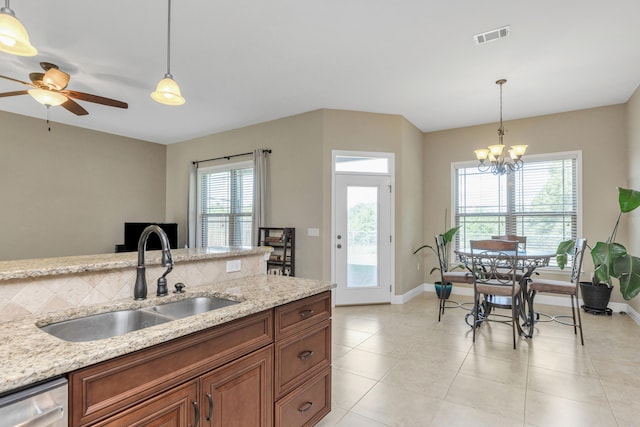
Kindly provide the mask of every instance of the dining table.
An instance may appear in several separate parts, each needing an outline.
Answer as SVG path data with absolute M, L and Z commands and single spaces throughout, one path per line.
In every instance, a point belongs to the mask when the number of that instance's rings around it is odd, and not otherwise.
M 536 273 L 536 269 L 548 266 L 551 258 L 557 254 L 554 253 L 532 250 L 518 251 L 515 256 L 517 265 L 519 282 L 521 289 L 521 302 L 518 311 L 521 320 L 518 324 L 519 332 L 527 338 L 532 338 L 535 319 L 530 318 L 529 307 L 532 303 L 529 298 L 528 293 L 528 286 L 529 278 Z M 494 307 L 501 308 L 511 309 L 512 302 L 510 297 L 491 295 L 485 295 L 479 316 L 486 318 Z M 454 252 L 460 262 L 473 274 L 472 261 L 473 253 L 469 250 L 455 250 Z M 473 328 L 473 322 L 468 320 L 474 316 L 472 312 L 465 317 L 465 321 Z M 499 262 L 499 258 L 505 254 L 496 252 L 495 259 L 491 260 L 494 264 Z M 490 252 L 483 251 L 483 255 L 491 256 Z

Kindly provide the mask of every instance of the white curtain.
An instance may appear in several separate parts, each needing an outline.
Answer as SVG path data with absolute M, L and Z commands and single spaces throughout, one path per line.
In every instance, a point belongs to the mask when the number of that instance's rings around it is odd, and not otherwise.
M 267 225 L 266 218 L 266 201 L 268 196 L 267 191 L 268 163 L 268 156 L 269 150 L 262 149 L 254 150 L 254 186 L 253 215 L 252 220 L 253 230 L 252 241 L 254 245 L 257 244 L 258 230 L 259 227 L 263 227 Z
M 190 166 L 188 189 L 188 205 L 187 209 L 188 213 L 187 218 L 187 247 L 192 248 L 196 248 L 196 237 L 197 215 L 197 179 L 198 163 L 196 162 Z

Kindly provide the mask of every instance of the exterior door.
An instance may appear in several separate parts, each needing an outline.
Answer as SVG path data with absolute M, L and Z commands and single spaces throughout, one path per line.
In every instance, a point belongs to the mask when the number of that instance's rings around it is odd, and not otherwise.
M 333 235 L 336 291 L 336 305 L 383 303 L 391 303 L 391 177 L 386 175 L 335 174 L 335 235 Z

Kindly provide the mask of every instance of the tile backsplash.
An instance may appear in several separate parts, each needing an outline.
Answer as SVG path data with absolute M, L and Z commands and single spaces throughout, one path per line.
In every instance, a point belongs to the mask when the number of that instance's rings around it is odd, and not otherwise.
M 22 279 L 15 279 L 0 281 L 0 321 L 12 320 L 32 314 L 39 314 L 82 306 L 98 304 L 121 299 L 133 298 L 133 289 L 136 277 L 136 268 L 129 268 Z M 169 290 L 172 291 L 175 283 L 182 282 L 188 287 L 203 285 L 214 282 L 251 276 L 265 273 L 266 269 L 263 254 L 242 256 L 241 271 L 226 273 L 226 259 L 209 259 L 176 263 L 171 273 L 167 275 Z M 158 266 L 151 266 L 146 268 L 148 292 L 150 296 L 155 295 L 157 278 L 164 274 L 165 268 Z

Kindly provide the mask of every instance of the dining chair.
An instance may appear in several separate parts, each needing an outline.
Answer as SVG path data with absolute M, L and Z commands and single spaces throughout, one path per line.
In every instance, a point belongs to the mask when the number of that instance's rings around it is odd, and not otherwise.
M 521 253 L 526 251 L 527 238 L 526 236 L 522 236 L 514 235 L 508 234 L 510 235 L 495 235 L 491 236 L 491 239 L 503 240 L 514 241 L 518 241 L 519 243 L 519 252 L 522 252 Z
M 475 342 L 477 328 L 485 321 L 494 321 L 512 325 L 513 347 L 516 350 L 516 329 L 519 334 L 519 314 L 522 308 L 521 287 L 517 277 L 519 269 L 517 257 L 519 242 L 492 239 L 486 240 L 470 241 L 472 268 L 474 281 L 473 336 L 473 342 Z M 494 307 L 491 301 L 496 296 L 511 297 L 510 305 L 511 315 L 492 313 Z M 481 307 L 480 297 L 484 297 L 483 306 Z M 481 308 L 484 308 L 482 316 L 480 312 Z
M 446 248 L 446 243 L 442 234 L 435 235 L 436 247 L 436 252 L 438 257 L 440 274 L 441 276 L 441 288 L 439 296 L 439 300 L 438 321 L 440 321 L 446 307 L 446 288 L 449 283 L 460 283 L 473 284 L 473 275 L 468 271 L 448 271 L 449 269 L 448 254 Z M 458 307 L 461 305 L 454 302 L 455 306 L 453 307 Z
M 574 327 L 574 334 L 577 334 L 577 329 L 580 329 L 580 334 L 581 344 L 584 345 L 583 332 L 579 307 L 579 281 L 582 265 L 583 256 L 587 246 L 587 239 L 577 239 L 574 246 L 574 252 L 572 258 L 572 268 L 570 277 L 570 281 L 552 280 L 547 279 L 533 278 L 528 284 L 528 293 L 529 317 L 531 322 L 534 318 L 534 316 L 539 317 L 534 309 L 534 299 L 537 293 L 541 292 L 553 294 L 567 295 L 571 298 L 572 316 L 564 315 L 549 316 L 543 313 L 538 313 L 550 318 L 546 321 L 555 321 L 559 323 Z M 562 320 L 566 318 L 572 318 L 572 323 Z

